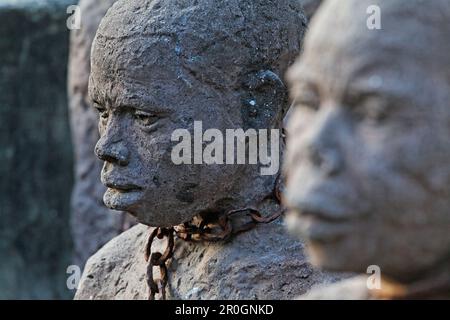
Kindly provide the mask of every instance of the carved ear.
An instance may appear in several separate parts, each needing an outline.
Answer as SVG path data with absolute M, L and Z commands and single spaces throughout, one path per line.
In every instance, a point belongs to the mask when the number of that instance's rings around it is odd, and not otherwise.
M 281 127 L 283 117 L 287 109 L 288 98 L 287 89 L 283 82 L 277 74 L 269 70 L 262 70 L 257 72 L 248 74 L 243 84 L 244 90 L 241 96 L 242 102 L 242 108 L 241 112 L 245 127 L 259 129 Z

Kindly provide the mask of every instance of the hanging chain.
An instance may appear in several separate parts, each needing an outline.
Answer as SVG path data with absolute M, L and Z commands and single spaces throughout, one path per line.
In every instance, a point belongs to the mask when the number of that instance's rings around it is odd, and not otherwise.
M 149 300 L 154 300 L 156 293 L 160 293 L 161 299 L 165 300 L 166 298 L 165 288 L 168 281 L 168 275 L 166 261 L 172 257 L 174 245 L 174 227 L 170 228 L 155 228 L 150 235 L 145 251 L 145 259 L 148 263 L 146 277 L 149 290 Z M 151 252 L 151 247 L 153 242 L 156 237 L 159 239 L 167 238 L 167 246 L 164 253 L 158 252 Z M 154 266 L 159 267 L 160 275 L 160 279 L 155 279 L 153 272 Z
M 240 209 L 232 210 L 224 214 L 219 216 L 218 220 L 213 222 L 208 222 L 204 219 L 199 219 L 195 222 L 195 218 L 189 222 L 170 228 L 160 227 L 155 228 L 150 235 L 145 250 L 145 259 L 148 263 L 147 268 L 147 283 L 149 290 L 149 300 L 154 300 L 157 293 L 159 294 L 161 300 L 166 300 L 166 293 L 165 289 L 168 283 L 168 271 L 166 261 L 173 257 L 174 247 L 174 235 L 185 241 L 225 242 L 229 240 L 234 236 L 252 229 L 259 224 L 267 224 L 277 219 L 284 214 L 285 210 L 282 208 L 278 211 L 266 217 L 261 214 L 259 210 L 253 207 L 248 207 Z M 158 252 L 152 252 L 151 248 L 155 238 L 162 239 L 167 238 L 167 244 L 164 253 Z M 245 211 L 251 220 L 239 226 L 232 223 L 232 217 Z M 281 202 L 279 184 L 279 175 L 275 183 L 275 188 L 272 194 L 264 199 L 273 198 L 279 205 Z M 159 267 L 160 277 L 155 279 L 154 271 L 154 267 Z

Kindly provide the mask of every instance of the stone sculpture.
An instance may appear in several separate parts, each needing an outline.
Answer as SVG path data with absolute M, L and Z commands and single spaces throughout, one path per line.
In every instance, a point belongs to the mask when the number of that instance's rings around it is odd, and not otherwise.
M 102 197 L 106 189 L 98 178 L 102 164 L 93 152 L 96 143 L 99 138 L 98 129 L 98 114 L 90 105 L 88 94 L 88 83 L 90 71 L 90 54 L 92 42 L 99 24 L 109 7 L 113 4 L 116 0 L 97 1 L 93 0 L 81 0 L 79 4 L 81 21 L 80 28 L 71 31 L 68 79 L 68 91 L 72 138 L 75 154 L 75 182 L 71 199 L 71 225 L 74 247 L 74 263 L 82 268 L 87 259 L 108 241 L 132 224 L 132 220 L 121 213 L 111 211 L 103 204 Z
M 175 165 L 171 159 L 172 133 L 179 128 L 193 129 L 194 121 L 202 121 L 204 129 L 212 128 L 222 131 L 231 128 L 280 129 L 283 116 L 288 108 L 287 91 L 281 79 L 285 71 L 299 53 L 306 24 L 300 4 L 293 1 L 265 1 L 235 0 L 219 2 L 211 0 L 179 1 L 171 0 L 151 1 L 134 0 L 116 2 L 102 21 L 93 44 L 90 84 L 90 96 L 100 114 L 100 138 L 95 151 L 104 162 L 102 181 L 108 188 L 104 196 L 105 203 L 111 208 L 131 212 L 141 223 L 113 240 L 88 260 L 76 299 L 143 299 L 154 296 L 178 299 L 239 299 L 285 299 L 307 290 L 315 283 L 334 280 L 331 276 L 314 271 L 304 260 L 301 242 L 286 238 L 280 218 L 229 238 L 227 231 L 246 228 L 260 218 L 259 211 L 266 217 L 275 217 L 281 210 L 276 198 L 277 175 L 261 176 L 258 165 Z M 184 241 L 176 238 L 172 258 L 161 264 L 161 279 L 168 271 L 167 286 L 164 279 L 152 282 L 154 274 L 147 278 L 151 291 L 147 290 L 146 273 L 154 273 L 144 260 L 144 249 L 150 232 L 169 238 L 167 248 L 171 248 L 173 227 L 194 220 L 200 220 L 200 226 L 180 225 L 191 230 L 202 229 L 201 225 L 219 224 L 223 230 L 216 235 L 178 232 L 178 236 L 221 239 L 226 241 Z M 166 252 L 164 242 L 157 242 L 149 253 L 150 262 L 169 255 L 158 255 L 155 251 Z M 234 210 L 243 211 L 231 220 L 224 219 Z M 245 222 L 250 214 L 253 220 Z
M 287 187 L 285 198 L 292 213 L 288 215 L 290 229 L 304 236 L 313 264 L 328 270 L 366 273 L 368 267 L 378 268 L 381 273 L 381 286 L 367 286 L 368 276 L 357 277 L 310 293 L 307 298 L 355 299 L 384 298 L 390 299 L 413 298 L 450 298 L 450 67 L 450 42 L 450 2 L 443 0 L 429 2 L 425 8 L 421 1 L 397 0 L 327 1 L 315 17 L 305 41 L 305 48 L 300 60 L 288 73 L 295 106 L 289 122 L 286 169 Z M 381 15 L 381 29 L 368 29 L 368 7 L 376 5 Z

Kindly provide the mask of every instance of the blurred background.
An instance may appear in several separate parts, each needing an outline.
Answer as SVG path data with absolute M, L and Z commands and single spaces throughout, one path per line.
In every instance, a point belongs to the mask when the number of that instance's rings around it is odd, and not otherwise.
M 115 0 L 52 0 L 0 0 L 0 222 L 0 299 L 72 299 L 75 289 L 67 285 L 71 276 L 79 276 L 87 258 L 111 238 L 130 227 L 135 222 L 121 213 L 111 212 L 102 205 L 103 188 L 99 179 L 101 164 L 94 156 L 93 149 L 98 138 L 97 127 L 97 114 L 89 107 L 87 97 L 87 81 L 89 73 L 89 58 L 90 46 L 100 20 Z M 309 17 L 316 9 L 322 0 L 297 0 L 302 2 Z
M 15 0 L 0 0 L 0 173 L 0 299 L 70 298 L 72 293 L 66 288 L 66 268 L 70 264 L 73 246 L 70 234 L 70 199 L 73 182 L 73 156 L 68 116 L 66 86 L 69 31 L 66 25 L 66 7 L 76 1 L 62 0 L 47 1 Z

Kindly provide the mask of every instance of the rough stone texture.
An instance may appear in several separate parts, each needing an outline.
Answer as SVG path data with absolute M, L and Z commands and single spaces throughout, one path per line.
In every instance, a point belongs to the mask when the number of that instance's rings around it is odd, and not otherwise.
M 307 291 L 310 287 L 319 283 L 329 283 L 337 280 L 332 276 L 313 269 L 302 254 L 303 246 L 301 242 L 288 238 L 281 223 L 277 221 L 268 225 L 261 225 L 249 232 L 240 235 L 226 245 L 210 243 L 190 243 L 177 239 L 174 257 L 169 265 L 168 299 L 290 299 Z M 147 264 L 144 259 L 144 248 L 150 232 L 149 227 L 139 224 L 112 240 L 88 260 L 75 299 L 148 299 L 148 290 L 145 278 Z
M 286 88 L 280 79 L 300 51 L 306 23 L 300 4 L 289 0 L 233 0 L 222 2 L 211 0 L 152 0 L 117 1 L 102 20 L 93 43 L 89 89 L 90 97 L 100 114 L 100 136 L 95 152 L 105 162 L 100 177 L 107 188 L 103 199 L 108 207 L 133 213 L 141 223 L 152 226 L 174 226 L 191 220 L 195 216 L 213 222 L 230 210 L 250 207 L 260 209 L 263 214 L 272 214 L 280 209 L 273 196 L 277 183 L 278 171 L 271 175 L 261 175 L 260 165 L 196 164 L 176 164 L 172 159 L 173 142 L 171 138 L 174 131 L 181 128 L 192 134 L 195 121 L 202 121 L 203 129 L 213 128 L 225 132 L 226 128 L 280 129 L 288 105 Z M 239 236 L 233 242 L 224 244 L 185 244 L 177 249 L 171 280 L 172 298 L 289 298 L 308 289 L 311 283 L 322 282 L 325 277 L 312 271 L 303 258 L 301 243 L 287 238 L 279 221 Z M 88 261 L 76 298 L 145 298 L 147 294 L 142 249 L 147 236 L 140 226 L 110 242 Z M 272 160 L 282 154 L 284 146 L 282 142 L 278 150 L 272 150 Z
M 103 195 L 106 189 L 101 183 L 99 176 L 101 171 L 102 163 L 94 154 L 94 147 L 99 138 L 98 127 L 98 113 L 90 104 L 88 96 L 88 84 L 90 69 L 90 54 L 92 42 L 101 19 L 115 0 L 100 1 L 94 0 L 81 0 L 79 4 L 81 11 L 81 28 L 71 30 L 68 78 L 68 85 L 69 103 L 72 137 L 75 154 L 75 183 L 72 195 L 71 208 L 71 227 L 74 244 L 74 263 L 82 268 L 87 259 L 109 240 L 127 228 L 127 224 L 132 224 L 132 217 L 119 212 L 108 209 L 103 203 Z
M 68 31 L 66 27 L 66 8 L 70 1 L 0 1 L 0 120 L 0 177 L 0 299 L 51 298 L 69 298 L 71 294 L 66 287 L 66 268 L 70 264 L 71 246 L 69 224 L 69 201 L 72 184 L 72 154 L 68 121 L 65 83 L 68 45 Z
M 117 1 L 100 24 L 93 46 L 90 83 L 90 95 L 101 114 L 99 126 L 101 135 L 96 147 L 96 154 L 105 162 L 102 172 L 102 181 L 108 188 L 104 196 L 105 203 L 108 207 L 133 213 L 141 223 L 154 226 L 172 226 L 188 221 L 198 213 L 221 212 L 254 204 L 272 193 L 277 175 L 261 176 L 260 165 L 192 164 L 175 164 L 171 158 L 175 143 L 171 139 L 173 132 L 181 128 L 193 133 L 194 121 L 203 121 L 203 130 L 214 128 L 224 132 L 228 128 L 280 129 L 282 118 L 287 108 L 287 91 L 280 79 L 300 51 L 306 20 L 298 3 L 287 1 L 229 1 L 218 4 L 212 0 L 188 1 L 163 0 L 159 1 Z
M 305 39 L 304 53 L 288 74 L 293 99 L 296 103 L 289 121 L 287 155 L 285 164 L 287 180 L 285 199 L 291 211 L 289 224 L 292 230 L 305 238 L 312 263 L 327 270 L 365 273 L 369 266 L 376 265 L 381 273 L 382 282 L 380 298 L 450 298 L 450 67 L 450 2 L 446 0 L 435 0 L 423 11 L 423 0 L 331 0 L 324 3 L 314 18 Z M 377 5 L 381 12 L 381 30 L 368 30 L 367 7 Z

